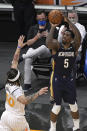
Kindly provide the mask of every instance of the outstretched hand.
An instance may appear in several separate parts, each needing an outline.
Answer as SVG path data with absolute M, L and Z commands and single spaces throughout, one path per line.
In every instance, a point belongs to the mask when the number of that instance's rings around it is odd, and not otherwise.
M 48 87 L 43 87 L 45 88 L 42 88 L 38 91 L 39 95 L 47 94 L 48 90 Z
M 21 35 L 18 40 L 18 46 L 21 48 L 25 47 L 24 46 L 23 41 L 24 43 L 25 36 Z
M 20 52 L 20 50 L 23 46 L 23 42 L 25 37 L 23 35 L 19 37 L 18 42 L 17 48 L 14 54 L 14 56 L 12 62 L 11 68 L 13 68 L 17 69 L 18 63 Z

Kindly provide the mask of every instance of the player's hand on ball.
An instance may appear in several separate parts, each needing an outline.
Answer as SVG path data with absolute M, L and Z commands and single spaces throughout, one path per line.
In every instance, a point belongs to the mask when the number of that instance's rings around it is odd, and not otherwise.
M 54 28 L 58 26 L 60 24 L 54 24 L 50 22 L 52 28 L 53 26 Z
M 48 87 L 43 87 L 45 88 L 42 88 L 38 91 L 39 95 L 47 94 L 48 90 Z

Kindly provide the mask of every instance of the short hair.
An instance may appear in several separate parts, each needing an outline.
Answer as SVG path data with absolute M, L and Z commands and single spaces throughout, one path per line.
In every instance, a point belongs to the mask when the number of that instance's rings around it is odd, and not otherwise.
M 40 15 L 40 14 L 44 13 L 46 17 L 46 13 L 45 10 L 40 9 L 42 10 L 37 10 L 37 11 L 36 15 Z
M 72 38 L 74 39 L 75 35 L 72 30 L 68 29 L 67 28 L 65 32 L 68 31 L 66 32 L 70 32 Z

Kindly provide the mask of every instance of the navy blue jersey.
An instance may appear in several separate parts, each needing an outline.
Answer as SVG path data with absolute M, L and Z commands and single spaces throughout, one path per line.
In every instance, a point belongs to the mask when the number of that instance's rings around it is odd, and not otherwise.
M 69 48 L 65 49 L 64 48 L 62 45 L 55 55 L 53 55 L 53 60 L 54 60 L 53 64 L 54 62 L 53 67 L 54 73 L 58 75 L 59 76 L 64 76 L 62 75 L 69 76 L 72 74 L 75 64 L 76 55 L 75 54 L 75 50 L 72 44 Z

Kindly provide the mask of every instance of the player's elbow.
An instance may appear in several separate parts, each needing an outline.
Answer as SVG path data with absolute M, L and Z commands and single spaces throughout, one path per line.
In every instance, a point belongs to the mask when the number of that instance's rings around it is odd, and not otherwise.
M 28 100 L 25 98 L 22 102 L 22 104 L 26 105 L 29 104 Z
M 50 43 L 46 44 L 47 48 L 51 49 L 50 48 L 50 44 L 48 44 Z
M 47 38 L 46 41 L 46 45 L 49 49 L 50 42 Z
M 46 44 L 47 48 L 52 49 L 52 44 L 53 46 L 52 41 L 53 40 L 50 40 L 46 39 Z
M 21 100 L 20 102 L 25 105 L 29 104 L 27 103 L 29 102 L 25 99 L 26 100 Z

